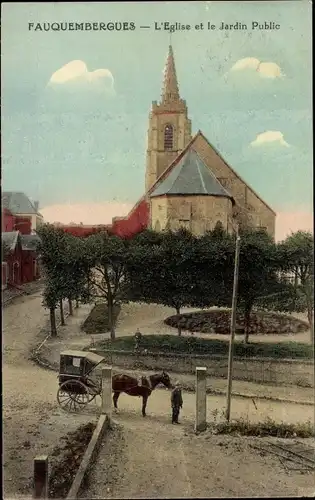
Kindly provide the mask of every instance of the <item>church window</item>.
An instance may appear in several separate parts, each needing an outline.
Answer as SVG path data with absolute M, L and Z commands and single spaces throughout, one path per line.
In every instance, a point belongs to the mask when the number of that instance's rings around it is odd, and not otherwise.
M 166 125 L 164 132 L 164 149 L 167 150 L 173 150 L 173 145 L 174 133 L 173 126 L 171 125 Z

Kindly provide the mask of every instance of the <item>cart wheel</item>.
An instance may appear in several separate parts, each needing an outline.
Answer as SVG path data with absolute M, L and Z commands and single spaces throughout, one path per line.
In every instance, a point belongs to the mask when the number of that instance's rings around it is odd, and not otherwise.
M 71 412 L 79 412 L 91 401 L 89 391 L 87 387 L 80 381 L 76 380 L 71 380 L 63 383 L 59 388 L 57 395 L 57 400 L 61 408 L 66 411 Z

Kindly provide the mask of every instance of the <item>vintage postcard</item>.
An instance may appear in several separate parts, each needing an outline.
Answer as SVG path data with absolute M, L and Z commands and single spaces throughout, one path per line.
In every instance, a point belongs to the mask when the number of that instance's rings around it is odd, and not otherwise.
M 278 1 L 238 1 L 2 3 L 2 245 L 4 498 L 176 498 L 261 496 L 315 496 L 314 397 L 314 274 L 311 79 L 311 2 L 304 0 Z

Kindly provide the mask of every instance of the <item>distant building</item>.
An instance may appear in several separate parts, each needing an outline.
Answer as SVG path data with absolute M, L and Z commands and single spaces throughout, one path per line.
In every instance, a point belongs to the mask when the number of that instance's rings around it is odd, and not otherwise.
M 20 231 L 2 232 L 2 290 L 10 286 L 18 286 L 39 279 L 38 253 L 37 248 L 40 240 L 38 236 L 30 234 L 26 235 L 21 234 Z
M 19 231 L 23 234 L 30 234 L 35 231 L 43 222 L 43 217 L 38 210 L 39 206 L 38 202 L 32 203 L 28 197 L 22 192 L 9 192 L 4 191 L 2 194 L 2 231 L 6 232 L 9 231 Z

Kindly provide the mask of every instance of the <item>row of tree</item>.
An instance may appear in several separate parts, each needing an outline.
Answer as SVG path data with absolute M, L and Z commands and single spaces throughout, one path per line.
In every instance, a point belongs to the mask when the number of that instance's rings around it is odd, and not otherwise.
M 93 235 L 85 239 L 75 237 L 49 225 L 43 225 L 39 232 L 41 243 L 40 254 L 46 277 L 46 287 L 44 295 L 44 305 L 50 309 L 52 329 L 52 334 L 56 334 L 55 321 L 55 308 L 65 299 L 69 300 L 70 309 L 73 300 L 87 302 L 100 298 L 107 303 L 111 338 L 115 338 L 113 311 L 115 304 L 131 301 L 163 304 L 172 307 L 179 313 L 182 307 L 231 306 L 235 250 L 235 236 L 228 234 L 219 227 L 199 238 L 184 230 L 176 232 L 156 232 L 147 230 L 128 240 L 108 235 L 104 232 Z M 263 231 L 242 231 L 239 270 L 238 307 L 245 315 L 245 341 L 248 341 L 251 313 L 256 308 L 283 311 L 306 311 L 313 332 L 313 236 L 309 233 L 300 231 L 290 236 L 283 242 L 277 244 Z M 289 274 L 295 278 L 292 282 L 287 279 Z

